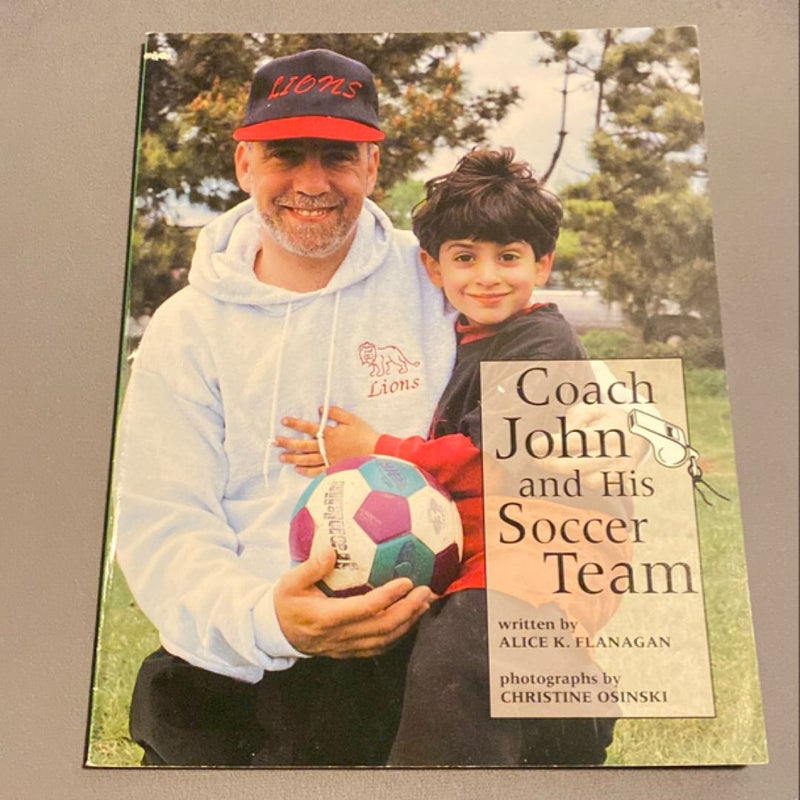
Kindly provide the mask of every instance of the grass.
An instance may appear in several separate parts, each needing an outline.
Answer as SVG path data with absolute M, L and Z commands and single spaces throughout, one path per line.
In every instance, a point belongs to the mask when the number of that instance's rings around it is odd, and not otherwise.
M 154 628 L 138 608 L 117 565 L 114 561 L 110 569 L 98 636 L 87 764 L 94 766 L 130 766 L 139 764 L 143 752 L 130 738 L 128 730 L 128 718 L 131 696 L 139 666 L 143 658 L 158 647 L 158 637 Z
M 766 761 L 766 748 L 755 652 L 752 636 L 742 532 L 739 518 L 734 456 L 731 441 L 730 412 L 724 389 L 724 375 L 719 370 L 689 370 L 687 380 L 691 442 L 700 453 L 704 476 L 713 487 L 730 498 L 730 503 L 711 497 L 714 507 L 708 507 L 698 498 L 698 516 L 717 717 L 713 719 L 620 720 L 607 763 L 620 766 L 651 764 L 730 764 Z M 157 633 L 136 606 L 121 573 L 109 554 L 107 584 L 100 622 L 90 724 L 87 763 L 94 766 L 137 766 L 142 752 L 129 738 L 127 725 L 130 698 L 140 661 L 158 646 Z

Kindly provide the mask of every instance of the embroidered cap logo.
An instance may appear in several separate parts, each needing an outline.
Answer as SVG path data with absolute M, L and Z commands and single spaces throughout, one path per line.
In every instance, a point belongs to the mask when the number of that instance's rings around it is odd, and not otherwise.
M 331 75 L 324 75 L 318 78 L 308 73 L 301 77 L 295 74 L 289 77 L 282 75 L 277 77 L 268 97 L 272 100 L 288 95 L 291 91 L 295 94 L 304 94 L 315 89 L 320 92 L 330 91 L 332 95 L 338 95 L 346 99 L 354 99 L 359 88 L 363 87 L 363 83 L 357 80 L 347 81 L 346 88 L 343 92 L 342 88 L 347 80 L 344 76 L 338 78 Z M 282 86 L 285 80 L 287 85 Z

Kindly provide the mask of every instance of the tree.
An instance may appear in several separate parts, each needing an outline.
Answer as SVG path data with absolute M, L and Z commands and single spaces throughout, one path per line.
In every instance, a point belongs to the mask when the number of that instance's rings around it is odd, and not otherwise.
M 406 230 L 410 230 L 412 226 L 411 219 L 413 209 L 425 196 L 425 183 L 418 179 L 408 178 L 394 184 L 387 192 L 382 202 L 382 207 L 397 228 Z
M 550 164 L 541 177 L 542 183 L 547 183 L 555 168 L 560 157 L 564 142 L 567 135 L 566 124 L 570 77 L 578 71 L 578 65 L 571 54 L 580 42 L 580 38 L 575 31 L 567 31 L 556 34 L 551 32 L 541 32 L 537 34 L 540 39 L 549 45 L 553 54 L 540 59 L 542 63 L 548 65 L 552 63 L 564 63 L 561 108 L 561 123 L 556 146 Z
M 598 169 L 586 180 L 561 191 L 566 207 L 565 226 L 581 237 L 575 270 L 597 282 L 606 299 L 621 301 L 631 321 L 642 329 L 655 316 L 669 311 L 701 315 L 710 330 L 718 332 L 718 314 L 710 206 L 706 185 L 707 174 L 696 36 L 694 28 L 655 29 L 644 38 L 627 41 L 621 31 L 605 30 L 601 55 L 593 62 L 579 62 L 573 50 L 554 49 L 553 61 L 563 61 L 568 68 L 591 76 L 598 86 L 597 129 L 589 149 Z
M 260 61 L 310 48 L 329 48 L 364 62 L 375 75 L 380 97 L 382 126 L 387 138 L 382 145 L 381 168 L 375 196 L 380 203 L 390 188 L 418 169 L 437 146 L 469 146 L 485 141 L 489 125 L 501 119 L 519 98 L 517 87 L 498 88 L 470 95 L 459 62 L 459 54 L 478 45 L 484 37 L 481 33 L 453 34 L 264 34 L 228 35 L 218 34 L 150 35 L 145 54 L 139 155 L 135 199 L 142 239 L 134 241 L 134 266 L 139 262 L 139 242 L 158 240 L 164 245 L 165 271 L 176 265 L 169 254 L 170 226 L 177 224 L 174 211 L 180 202 L 198 203 L 219 211 L 244 198 L 234 181 L 232 132 L 241 122 L 252 73 Z M 132 300 L 155 293 L 154 285 L 147 289 L 138 284 L 156 280 L 151 270 L 141 272 L 134 268 Z

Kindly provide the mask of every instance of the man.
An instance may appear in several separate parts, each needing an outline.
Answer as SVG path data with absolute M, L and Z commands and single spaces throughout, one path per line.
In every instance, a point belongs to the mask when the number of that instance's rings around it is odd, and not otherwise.
M 329 51 L 313 50 L 269 62 L 255 74 L 243 125 L 236 132 L 236 179 L 250 197 L 201 231 L 186 288 L 168 300 L 154 315 L 137 354 L 120 421 L 115 500 L 118 558 L 137 602 L 158 629 L 163 647 L 142 664 L 132 702 L 131 733 L 145 750 L 144 764 L 385 764 L 400 711 L 409 631 L 430 606 L 430 591 L 400 578 L 360 598 L 328 599 L 314 584 L 333 567 L 335 554 L 289 569 L 288 519 L 307 482 L 273 445 L 285 415 L 309 419 L 333 403 L 351 408 L 379 428 L 423 435 L 451 370 L 454 354 L 452 323 L 440 295 L 419 268 L 414 238 L 393 230 L 387 217 L 367 198 L 378 178 L 380 130 L 374 79 L 366 66 Z M 384 347 L 399 348 L 410 366 L 403 376 L 374 377 L 370 356 Z

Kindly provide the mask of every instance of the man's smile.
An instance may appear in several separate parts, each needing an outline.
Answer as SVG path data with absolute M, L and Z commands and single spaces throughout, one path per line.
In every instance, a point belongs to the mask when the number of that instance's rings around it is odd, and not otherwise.
M 335 209 L 333 208 L 328 208 L 310 209 L 287 206 L 280 206 L 283 208 L 302 217 L 311 218 L 323 217 Z

